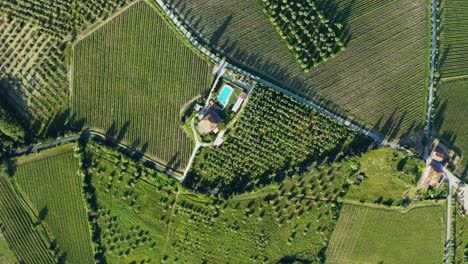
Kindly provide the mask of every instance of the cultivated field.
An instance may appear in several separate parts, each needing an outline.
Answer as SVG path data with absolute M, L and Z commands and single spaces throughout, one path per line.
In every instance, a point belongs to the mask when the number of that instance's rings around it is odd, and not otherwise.
M 40 225 L 38 226 L 36 220 L 32 220 L 28 212 L 20 198 L 15 192 L 14 188 L 6 177 L 2 175 L 0 178 L 0 222 L 4 228 L 3 233 L 11 249 L 21 262 L 36 264 L 50 264 L 55 263 L 54 257 L 49 250 L 50 244 L 44 234 L 44 231 Z
M 468 62 L 466 58 L 468 54 L 468 42 L 466 41 L 468 38 L 468 2 L 463 0 L 446 0 L 442 2 L 442 20 L 441 22 L 443 27 L 442 36 L 441 54 L 440 63 L 442 75 L 443 78 L 464 75 L 468 75 Z
M 21 158 L 17 161 L 18 166 L 13 177 L 18 189 L 28 202 L 33 209 L 34 213 L 42 220 L 48 230 L 55 238 L 60 249 L 60 256 L 70 263 L 94 263 L 91 233 L 87 220 L 86 204 L 83 195 L 82 176 L 78 174 L 79 168 L 79 159 L 74 157 L 73 149 L 74 145 L 67 145 L 56 149 L 49 150 L 23 158 Z
M 211 84 L 211 65 L 193 52 L 172 30 L 153 8 L 141 1 L 99 29 L 88 37 L 76 44 L 73 55 L 73 84 L 72 107 L 76 125 L 83 123 L 85 127 L 100 129 L 109 134 L 147 152 L 169 166 L 178 169 L 184 168 L 191 153 L 193 143 L 181 127 L 179 113 L 184 104 L 194 97 L 207 90 Z
M 243 191 L 248 184 L 267 183 L 285 171 L 293 170 L 307 163 L 321 161 L 326 157 L 333 157 L 346 151 L 353 151 L 352 147 L 346 148 L 353 142 L 363 138 L 342 124 L 290 97 L 264 85 L 258 85 L 250 96 L 249 101 L 242 115 L 231 133 L 227 135 L 225 142 L 218 148 L 204 148 L 198 156 L 187 181 L 194 185 L 200 184 L 204 187 L 211 189 L 221 189 L 225 191 Z M 361 141 L 364 146 L 358 146 L 365 149 L 365 141 Z
M 468 161 L 466 153 L 468 149 L 468 78 L 463 79 L 451 80 L 441 82 L 437 91 L 438 103 L 436 110 L 435 126 L 439 134 L 448 142 L 458 150 L 458 154 L 463 154 L 463 162 L 458 171 L 458 173 L 467 175 L 468 171 Z
M 87 174 L 97 202 L 97 223 L 101 229 L 100 242 L 107 263 L 153 263 L 162 261 L 168 263 L 179 262 L 186 263 L 215 262 L 265 262 L 290 261 L 294 259 L 301 259 L 307 262 L 319 261 L 320 254 L 331 234 L 333 222 L 338 208 L 334 201 L 345 193 L 346 178 L 354 174 L 353 164 L 346 162 L 320 168 L 300 177 L 288 178 L 276 188 L 268 187 L 257 192 L 234 197 L 230 200 L 218 199 L 194 193 L 182 187 L 174 180 L 143 167 L 110 150 L 90 141 L 86 146 L 85 161 Z
M 445 206 L 436 206 L 413 209 L 403 214 L 397 211 L 383 208 L 378 209 L 364 206 L 349 205 L 345 204 L 341 210 L 339 220 L 335 228 L 326 252 L 327 263 L 396 263 L 410 263 L 417 264 L 442 263 L 444 255 L 445 229 Z
M 0 263 L 5 264 L 13 264 L 17 262 L 16 258 L 15 257 L 11 251 L 5 237 L 4 238 L 3 231 L 4 233 L 3 228 L 0 223 Z
M 312 69 L 307 74 L 303 72 L 274 28 L 263 13 L 259 1 L 251 0 L 230 1 L 222 0 L 190 0 L 184 1 L 174 0 L 169 2 L 176 3 L 178 12 L 182 14 L 187 22 L 199 31 L 208 42 L 227 53 L 232 58 L 274 77 L 311 98 L 328 101 L 327 107 L 336 106 L 369 125 L 374 126 L 391 137 L 403 134 L 421 126 L 424 104 L 424 91 L 426 77 L 427 29 L 428 23 L 427 0 L 378 1 L 358 0 L 326 0 L 316 2 L 319 7 L 327 6 L 325 15 L 333 21 L 340 22 L 344 25 L 344 42 L 348 42 L 345 51 L 335 58 Z

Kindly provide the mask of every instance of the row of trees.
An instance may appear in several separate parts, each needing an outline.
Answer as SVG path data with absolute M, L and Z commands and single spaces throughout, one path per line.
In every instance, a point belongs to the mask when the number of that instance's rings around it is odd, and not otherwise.
M 306 73 L 310 67 L 316 66 L 319 62 L 327 60 L 341 50 L 344 50 L 344 45 L 338 36 L 336 32 L 342 28 L 342 24 L 333 24 L 318 10 L 313 0 L 292 1 L 284 0 L 262 0 L 264 6 L 264 10 L 270 17 L 271 23 L 276 27 L 280 34 L 288 43 L 288 48 L 294 53 L 297 60 Z
M 0 100 L 0 159 L 4 154 L 8 153 L 19 146 L 25 142 L 26 138 L 26 133 L 22 125 L 10 111 L 6 106 L 2 100 Z

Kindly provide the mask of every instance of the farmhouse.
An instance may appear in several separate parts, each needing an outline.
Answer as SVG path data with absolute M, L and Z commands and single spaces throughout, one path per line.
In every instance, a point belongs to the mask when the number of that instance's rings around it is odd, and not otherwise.
M 207 112 L 207 113 L 199 123 L 197 127 L 198 131 L 203 134 L 206 134 L 211 132 L 215 130 L 222 121 L 222 120 L 216 112 L 211 109 L 210 108 Z

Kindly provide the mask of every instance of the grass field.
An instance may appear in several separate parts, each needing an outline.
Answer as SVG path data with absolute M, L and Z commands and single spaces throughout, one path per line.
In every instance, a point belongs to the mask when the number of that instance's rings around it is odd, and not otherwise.
M 427 0 L 378 1 L 358 0 L 329 0 L 317 1 L 317 6 L 327 6 L 325 15 L 333 20 L 343 23 L 350 39 L 345 51 L 335 58 L 312 69 L 306 74 L 302 71 L 280 37 L 262 12 L 259 1 L 253 0 L 230 1 L 222 0 L 183 0 L 168 0 L 177 6 L 178 13 L 182 14 L 186 21 L 202 34 L 205 39 L 219 50 L 223 50 L 231 58 L 273 77 L 309 97 L 332 102 L 326 105 L 332 109 L 334 105 L 369 125 L 377 128 L 391 138 L 408 132 L 420 127 L 424 110 L 424 92 L 426 76 L 427 30 L 428 23 Z
M 91 232 L 87 220 L 87 212 L 85 208 L 86 205 L 82 194 L 83 190 L 82 182 L 83 178 L 77 173 L 79 170 L 79 159 L 74 157 L 73 147 L 76 145 L 71 144 L 54 149 L 31 155 L 17 161 L 17 168 L 13 178 L 19 190 L 33 209 L 34 213 L 42 220 L 48 230 L 54 237 L 60 249 L 60 258 L 71 263 L 94 263 L 93 251 L 91 237 Z
M 424 164 L 418 160 L 410 158 L 399 152 L 388 148 L 382 148 L 374 151 L 368 152 L 357 158 L 360 165 L 359 173 L 364 173 L 366 177 L 359 185 L 352 185 L 347 193 L 346 198 L 368 202 L 375 202 L 393 204 L 397 203 L 400 204 L 405 197 L 412 199 L 416 194 L 416 183 L 421 175 Z
M 212 80 L 210 64 L 195 54 L 172 30 L 153 8 L 141 1 L 75 45 L 73 56 L 73 82 L 72 109 L 75 116 L 75 125 L 83 122 L 85 126 L 102 130 L 146 152 L 171 167 L 180 169 L 184 168 L 191 153 L 193 143 L 181 127 L 179 113 L 183 105 L 209 88 Z
M 458 210 L 458 205 L 457 208 L 454 208 L 455 212 L 454 222 L 455 224 L 453 227 L 454 232 L 453 243 L 455 243 L 454 260 L 453 264 L 460 264 L 467 263 L 468 259 L 468 218 L 462 216 Z
M 441 56 L 440 60 L 441 74 L 442 78 L 458 76 L 464 75 L 468 75 L 468 64 L 466 57 L 468 54 L 468 44 L 466 40 L 468 37 L 468 2 L 463 0 L 447 0 L 442 2 L 442 21 L 441 21 L 443 28 L 441 36 Z
M 3 232 L 4 231 L 0 230 L 0 263 L 5 264 L 13 264 L 17 262 L 16 258 L 11 251 L 5 237 L 4 238 Z
M 438 98 L 438 104 L 436 110 L 435 127 L 440 135 L 457 150 L 459 156 L 461 154 L 463 158 L 461 166 L 458 168 L 457 173 L 464 176 L 468 175 L 468 159 L 466 153 L 468 150 L 468 117 L 466 113 L 468 113 L 468 78 L 463 79 L 442 81 L 439 85 L 437 94 Z
M 36 264 L 49 264 L 56 263 L 52 254 L 49 250 L 50 246 L 50 243 L 45 235 L 45 232 L 40 225 L 36 225 L 37 221 L 32 219 L 23 202 L 15 191 L 13 186 L 6 177 L 2 175 L 0 178 L 0 222 L 3 227 L 3 233 L 8 243 L 10 248 L 19 259 L 20 262 Z
M 283 184 L 262 189 L 257 192 L 233 197 L 230 201 L 195 193 L 179 185 L 176 181 L 139 166 L 133 162 L 105 147 L 89 142 L 86 147 L 84 163 L 90 183 L 95 190 L 101 243 L 107 263 L 150 263 L 163 262 L 167 263 L 234 262 L 275 262 L 282 260 L 300 259 L 311 262 L 319 260 L 320 254 L 331 234 L 333 223 L 337 216 L 336 198 L 344 193 L 345 179 L 355 172 L 351 163 L 342 163 L 315 169 L 304 177 L 287 178 Z
M 339 219 L 326 252 L 327 263 L 386 263 L 390 264 L 409 263 L 417 264 L 442 263 L 444 255 L 445 227 L 445 206 L 440 205 L 413 209 L 403 214 L 397 211 L 380 208 L 380 209 L 362 206 L 349 205 L 345 204 L 341 210 Z

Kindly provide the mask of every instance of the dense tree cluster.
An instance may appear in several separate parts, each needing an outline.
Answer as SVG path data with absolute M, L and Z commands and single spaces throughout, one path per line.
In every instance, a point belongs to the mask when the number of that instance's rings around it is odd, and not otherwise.
M 256 184 L 269 181 L 285 171 L 296 169 L 308 162 L 319 161 L 328 156 L 334 156 L 346 148 L 355 137 L 355 133 L 340 123 L 286 95 L 263 85 L 258 85 L 252 95 L 247 106 L 230 137 L 217 149 L 203 149 L 192 170 L 190 178 L 195 185 L 199 183 L 203 186 L 213 188 L 221 188 L 225 191 L 230 190 L 241 191 L 250 183 Z
M 20 144 L 24 143 L 25 139 L 25 130 L 15 117 L 14 117 L 0 100 L 0 158 L 4 154 L 9 152 Z
M 340 51 L 344 49 L 344 45 L 336 33 L 343 26 L 340 24 L 333 24 L 318 10 L 313 0 L 302 0 L 298 1 L 282 0 L 262 0 L 264 6 L 264 10 L 270 17 L 271 23 L 276 27 L 280 34 L 288 43 L 288 48 L 294 53 L 297 60 L 306 73 L 310 67 L 316 66 L 320 61 L 326 61 Z

